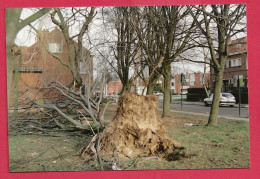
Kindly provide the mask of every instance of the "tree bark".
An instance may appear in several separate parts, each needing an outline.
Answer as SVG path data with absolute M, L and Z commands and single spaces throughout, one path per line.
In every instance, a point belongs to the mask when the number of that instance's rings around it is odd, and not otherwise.
M 158 78 L 159 80 L 159 75 L 155 74 L 153 75 L 152 76 L 149 81 L 147 88 L 147 93 L 146 94 L 148 95 L 153 93 L 155 85 L 156 85 Z
M 18 58 L 17 63 L 15 68 L 14 77 L 13 83 L 14 83 L 13 93 L 14 93 L 13 97 L 13 101 L 14 109 L 13 117 L 15 120 L 18 116 L 17 117 L 18 113 L 18 104 L 19 90 L 18 81 L 19 71 L 21 60 L 21 55 L 19 55 Z
M 155 81 L 150 81 L 147 87 L 147 94 L 146 92 L 147 95 L 152 94 L 152 93 L 154 90 L 154 85 L 156 81 L 154 80 Z
M 164 95 L 163 106 L 163 110 L 162 117 L 168 117 L 170 114 L 170 104 L 171 96 L 170 98 L 171 92 L 171 66 L 169 62 L 167 62 L 163 63 L 164 67 L 163 65 L 164 72 L 163 77 L 164 75 L 164 92 L 163 97 Z
M 11 50 L 14 44 L 15 39 L 18 32 L 17 25 L 19 22 L 20 15 L 22 11 L 22 9 L 6 9 L 6 49 L 7 67 L 7 92 L 8 98 L 10 97 L 10 93 L 12 81 L 13 67 L 13 61 L 14 61 L 12 52 Z M 9 99 L 8 101 L 8 107 L 9 105 Z
M 123 92 L 129 91 L 129 81 L 128 80 L 124 83 L 123 84 L 122 93 L 125 93 Z M 130 88 L 130 90 L 131 90 L 131 89 Z
M 222 87 L 223 81 L 223 69 L 219 70 L 221 71 L 216 72 L 215 87 L 213 100 L 211 109 L 210 114 L 208 121 L 207 127 L 208 126 L 213 126 L 217 124 L 217 121 L 219 109 L 219 105 L 220 95 Z
M 75 91 L 78 91 L 79 89 L 82 85 L 83 81 L 79 71 L 79 62 L 82 57 L 83 48 L 82 44 L 83 38 L 84 33 L 88 30 L 88 27 L 92 20 L 94 16 L 95 8 L 91 6 L 91 10 L 87 16 L 84 16 L 85 20 L 82 26 L 81 27 L 79 34 L 78 34 L 74 36 L 78 38 L 77 43 L 75 46 L 75 42 L 71 36 L 70 38 L 69 25 L 66 21 L 60 9 L 61 8 L 55 8 L 55 11 L 51 14 L 51 18 L 52 22 L 58 26 L 60 26 L 59 27 L 63 33 L 68 49 L 68 54 L 70 65 L 71 70 L 73 74 L 73 82 L 75 86 Z M 55 18 L 56 13 L 58 15 L 59 19 L 59 21 L 55 19 Z

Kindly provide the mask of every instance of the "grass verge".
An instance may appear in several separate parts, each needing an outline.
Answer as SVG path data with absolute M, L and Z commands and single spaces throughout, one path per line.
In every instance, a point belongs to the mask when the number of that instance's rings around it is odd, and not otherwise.
M 134 160 L 121 160 L 120 168 L 127 168 L 128 164 L 132 164 L 130 170 L 178 169 L 192 169 L 215 168 L 246 168 L 250 167 L 249 152 L 249 123 L 245 121 L 236 121 L 220 118 L 217 126 L 205 127 L 207 121 L 207 117 L 176 113 L 172 113 L 170 117 L 163 119 L 168 130 L 170 137 L 182 145 L 187 153 L 192 157 L 170 162 L 163 159 L 153 158 L 142 158 Z M 50 171 L 70 171 L 93 170 L 99 170 L 98 163 L 94 160 L 86 160 L 78 156 L 78 149 L 77 145 L 79 141 L 72 137 L 68 136 L 54 137 L 30 135 L 16 136 L 9 136 L 9 158 L 10 172 Z M 112 110 L 106 115 L 112 118 L 115 111 Z

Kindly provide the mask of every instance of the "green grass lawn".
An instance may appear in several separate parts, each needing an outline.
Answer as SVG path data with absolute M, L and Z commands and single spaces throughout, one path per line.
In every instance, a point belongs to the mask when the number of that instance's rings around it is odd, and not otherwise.
M 234 121 L 221 118 L 218 122 L 218 125 L 213 127 L 204 127 L 207 121 L 206 117 L 174 113 L 171 117 L 163 119 L 169 132 L 169 136 L 182 145 L 185 149 L 186 153 L 190 155 L 190 157 L 175 161 L 170 162 L 163 159 L 158 160 L 154 159 L 136 159 L 134 165 L 128 169 L 133 170 L 166 169 L 191 169 L 214 168 L 246 168 L 250 167 L 249 156 L 249 123 L 244 121 Z M 60 137 L 53 137 L 30 135 L 9 136 L 9 158 L 10 172 L 44 171 L 70 171 L 91 170 L 95 170 L 99 169 L 98 164 L 95 160 L 90 160 L 87 162 L 82 158 L 77 155 L 79 154 L 77 145 L 79 141 L 73 137 L 69 137 L 65 135 Z M 121 159 L 121 168 L 127 168 L 128 165 L 134 162 L 134 160 Z M 192 123 L 194 126 L 187 126 L 186 123 Z
M 178 161 L 168 162 L 164 160 L 159 161 L 152 161 L 148 164 L 147 161 L 142 161 L 142 165 L 138 168 L 147 169 L 155 165 L 157 169 L 191 169 L 214 168 L 250 168 L 249 151 L 249 123 L 245 121 L 234 121 L 220 118 L 217 126 L 209 127 L 204 127 L 207 121 L 206 117 L 182 114 L 175 114 L 175 119 L 169 118 L 165 120 L 169 131 L 169 136 L 185 147 L 187 153 L 192 156 Z M 186 123 L 192 123 L 194 126 L 187 126 Z
M 73 138 L 68 138 L 67 136 L 61 137 L 50 137 L 34 135 L 23 135 L 19 136 L 9 136 L 9 166 L 10 172 L 16 172 L 39 171 L 65 171 L 76 170 L 81 167 L 83 160 L 76 156 L 77 152 L 76 144 L 77 146 L 78 141 Z

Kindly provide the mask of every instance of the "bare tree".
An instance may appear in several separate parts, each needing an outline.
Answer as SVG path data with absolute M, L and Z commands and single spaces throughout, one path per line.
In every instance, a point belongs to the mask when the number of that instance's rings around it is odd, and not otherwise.
M 116 63 L 116 71 L 123 84 L 123 88 L 122 91 L 126 91 L 130 90 L 130 71 L 133 67 L 136 60 L 136 56 L 138 52 L 138 48 L 135 42 L 136 40 L 136 35 L 134 30 L 130 23 L 130 19 L 132 15 L 133 17 L 133 12 L 135 7 L 115 7 L 112 9 L 113 15 L 113 19 L 114 27 L 116 31 L 116 35 L 115 48 L 112 46 Z
M 217 119 L 219 107 L 219 102 L 221 90 L 223 82 L 223 77 L 225 62 L 229 54 L 228 49 L 229 43 L 231 39 L 236 37 L 237 34 L 245 32 L 246 27 L 240 24 L 242 19 L 246 16 L 246 5 L 226 5 L 207 5 L 187 7 L 190 9 L 190 13 L 196 22 L 197 25 L 201 31 L 201 34 L 206 38 L 211 57 L 211 63 L 214 69 L 216 75 L 215 84 L 214 96 L 209 118 L 208 125 L 213 125 L 217 124 Z M 201 18 L 197 18 L 192 10 L 200 11 L 202 15 Z
M 164 58 L 163 62 L 159 69 L 157 69 L 157 73 L 154 73 L 150 80 L 150 84 L 148 88 L 148 93 L 151 93 L 153 86 L 158 79 L 161 73 L 164 78 L 164 90 L 163 113 L 163 117 L 168 116 L 170 112 L 171 78 L 171 63 L 181 54 L 187 50 L 195 46 L 192 42 L 191 37 L 196 28 L 195 21 L 190 18 L 188 9 L 184 6 L 158 6 L 154 7 L 143 8 L 143 12 L 139 12 L 143 17 L 146 23 L 145 27 L 138 25 L 136 20 L 132 21 L 134 26 L 136 30 L 142 47 L 146 55 L 150 69 L 151 74 L 152 70 L 158 63 L 162 56 Z
M 82 85 L 82 78 L 80 74 L 79 68 L 80 62 L 82 58 L 86 57 L 86 54 L 84 54 L 83 39 L 84 34 L 88 31 L 89 25 L 92 21 L 92 20 L 95 15 L 95 8 L 91 7 L 89 11 L 88 8 L 72 8 L 68 18 L 65 12 L 64 14 L 60 8 L 55 8 L 53 12 L 51 14 L 51 18 L 52 22 L 58 26 L 63 33 L 66 43 L 68 50 L 68 52 L 69 64 L 58 56 L 57 56 L 53 54 L 51 55 L 58 60 L 64 65 L 68 67 L 72 73 L 75 84 L 77 91 Z M 71 23 L 77 23 L 74 21 L 80 20 L 80 18 L 82 18 L 83 23 L 82 21 L 81 26 L 78 33 L 74 35 L 71 35 L 71 33 L 69 29 Z M 74 39 L 78 39 L 76 44 Z M 81 17 L 78 17 L 77 16 L 77 15 L 81 15 Z M 66 12 L 69 9 L 65 9 Z

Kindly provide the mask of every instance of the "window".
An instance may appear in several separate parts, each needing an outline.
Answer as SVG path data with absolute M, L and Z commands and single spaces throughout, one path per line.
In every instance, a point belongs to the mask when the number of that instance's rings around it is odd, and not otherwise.
M 187 74 L 186 73 L 185 78 L 186 82 L 189 82 L 189 75 Z
M 234 97 L 232 94 L 228 93 L 222 93 L 222 96 L 224 97 L 231 98 L 229 97 Z
M 24 50 L 24 52 L 21 56 L 20 66 L 19 68 L 19 72 L 24 73 L 42 73 L 43 71 L 43 60 L 40 49 L 37 47 L 35 48 L 29 48 L 26 50 Z
M 80 74 L 87 74 L 88 72 L 88 68 L 86 62 L 84 62 L 80 61 Z
M 191 86 L 195 85 L 195 74 L 190 74 L 190 84 Z
M 231 66 L 229 67 L 237 67 L 242 65 L 242 62 L 241 57 L 240 59 L 236 59 L 230 60 L 231 62 Z
M 237 66 L 237 64 L 236 60 L 232 60 L 231 63 L 232 68 L 233 67 Z
M 203 78 L 204 74 L 200 73 L 200 85 L 203 85 Z
M 229 68 L 230 67 L 230 63 L 231 61 L 230 60 L 226 60 L 225 67 L 225 68 Z
M 195 84 L 195 81 L 191 81 L 190 84 L 192 86 L 196 85 Z
M 237 47 L 238 49 L 241 48 L 242 45 L 241 44 L 237 44 Z
M 234 75 L 236 76 L 233 76 L 233 87 L 238 87 L 238 75 Z
M 49 51 L 53 53 L 62 53 L 62 43 L 49 43 Z
M 229 78 L 228 80 L 228 84 L 233 84 L 233 78 Z
M 240 66 L 242 65 L 242 60 L 241 59 L 237 59 L 237 65 Z
M 171 86 L 174 86 L 174 82 L 173 83 L 172 81 Z

